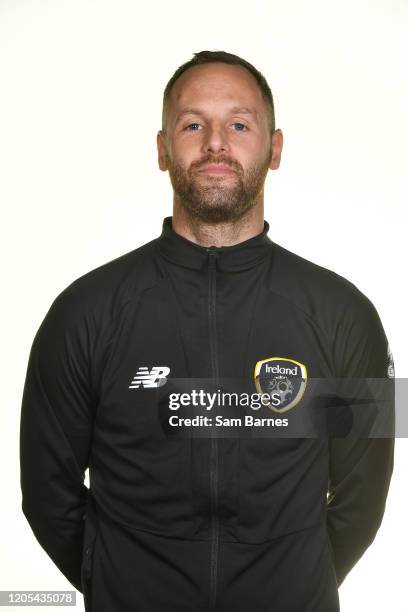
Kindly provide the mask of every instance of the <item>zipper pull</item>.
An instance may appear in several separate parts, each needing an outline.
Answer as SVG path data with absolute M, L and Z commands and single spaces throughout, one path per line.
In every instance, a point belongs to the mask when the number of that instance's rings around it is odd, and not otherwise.
M 207 247 L 206 249 L 209 255 L 209 266 L 214 269 L 216 265 L 216 261 L 218 257 L 218 253 L 217 248 L 216 246 L 210 246 L 212 247 Z

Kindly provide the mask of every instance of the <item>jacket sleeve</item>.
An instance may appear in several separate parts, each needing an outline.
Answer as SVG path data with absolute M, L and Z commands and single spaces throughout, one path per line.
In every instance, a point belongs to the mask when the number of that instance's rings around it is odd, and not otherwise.
M 20 432 L 20 468 L 22 499 L 22 509 L 39 543 L 72 585 L 81 592 L 81 568 L 84 516 L 88 489 L 83 482 L 87 466 L 92 430 L 93 410 L 97 400 L 90 381 L 90 356 L 92 344 L 92 322 L 89 316 L 81 315 L 81 300 L 73 283 L 55 299 L 35 335 L 30 352 L 22 398 Z
M 339 586 L 373 541 L 382 521 L 393 467 L 394 455 L 395 390 L 392 357 L 383 327 L 375 307 L 363 294 L 356 290 L 354 296 L 336 329 L 334 345 L 334 361 L 336 365 L 337 384 L 339 395 L 348 407 L 352 407 L 354 423 L 347 436 L 329 439 L 329 481 L 327 513 L 327 526 Z M 375 379 L 375 394 L 370 393 L 367 379 Z M 381 423 L 373 437 L 369 437 L 375 429 L 368 425 Z M 362 433 L 356 433 L 359 424 L 363 424 Z

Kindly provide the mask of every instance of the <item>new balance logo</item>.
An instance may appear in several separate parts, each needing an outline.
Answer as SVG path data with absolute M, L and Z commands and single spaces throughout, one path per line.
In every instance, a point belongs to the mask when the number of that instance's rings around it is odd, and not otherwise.
M 142 387 L 147 388 L 155 388 L 163 386 L 166 382 L 168 378 L 166 378 L 170 371 L 170 368 L 163 366 L 155 366 L 149 371 L 148 367 L 141 366 L 138 370 L 129 387 L 130 388 L 138 388 Z

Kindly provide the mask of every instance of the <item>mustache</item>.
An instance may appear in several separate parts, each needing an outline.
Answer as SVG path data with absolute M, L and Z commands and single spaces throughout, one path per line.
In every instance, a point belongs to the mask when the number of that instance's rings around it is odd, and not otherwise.
M 199 161 L 192 163 L 190 167 L 191 170 L 199 169 L 203 166 L 205 166 L 208 164 L 222 164 L 227 166 L 231 168 L 237 172 L 237 173 L 241 173 L 241 167 L 234 161 L 224 156 L 222 157 L 218 157 L 216 158 L 212 157 L 208 157 Z

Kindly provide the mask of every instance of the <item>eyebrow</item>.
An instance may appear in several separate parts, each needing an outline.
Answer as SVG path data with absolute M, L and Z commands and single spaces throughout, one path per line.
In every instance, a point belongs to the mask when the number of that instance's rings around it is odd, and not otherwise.
M 255 120 L 256 120 L 257 113 L 251 110 L 247 107 L 235 106 L 229 109 L 230 114 L 249 114 L 253 115 Z M 197 108 L 186 108 L 179 113 L 176 118 L 176 123 L 184 116 L 189 114 L 202 115 L 206 114 L 201 110 Z

